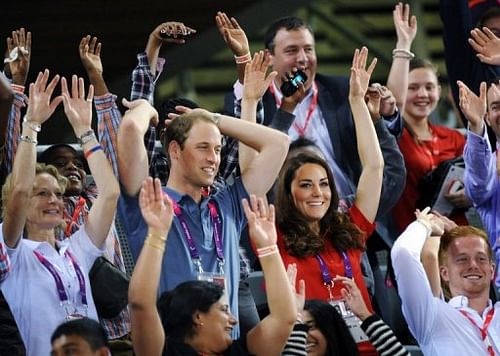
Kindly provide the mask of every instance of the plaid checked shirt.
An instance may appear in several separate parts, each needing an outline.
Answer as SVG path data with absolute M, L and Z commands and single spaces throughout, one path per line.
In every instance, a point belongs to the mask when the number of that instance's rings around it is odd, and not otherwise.
M 4 244 L 0 242 L 0 283 L 5 279 L 10 270 L 10 262 L 5 245 Z

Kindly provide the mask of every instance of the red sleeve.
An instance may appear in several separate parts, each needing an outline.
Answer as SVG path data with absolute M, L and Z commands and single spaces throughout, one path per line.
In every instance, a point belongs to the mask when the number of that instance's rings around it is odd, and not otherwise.
M 364 232 L 364 240 L 366 241 L 367 238 L 374 232 L 375 228 L 375 223 L 371 223 L 363 214 L 355 204 L 353 204 L 353 205 L 350 209 L 349 207 L 348 213 L 350 217 L 352 222 L 361 230 Z

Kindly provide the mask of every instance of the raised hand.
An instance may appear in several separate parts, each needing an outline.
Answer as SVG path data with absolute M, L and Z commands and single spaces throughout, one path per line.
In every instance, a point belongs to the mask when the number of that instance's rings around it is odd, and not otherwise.
M 63 77 L 61 81 L 61 90 L 64 108 L 65 113 L 77 137 L 79 137 L 83 134 L 91 129 L 92 113 L 92 104 L 94 93 L 94 89 L 93 84 L 89 86 L 88 94 L 85 98 L 85 86 L 83 78 L 78 78 L 75 74 L 72 76 L 71 93 L 69 92 L 66 78 Z
M 481 62 L 493 65 L 500 65 L 500 40 L 491 30 L 484 26 L 482 30 L 477 28 L 471 31 L 471 37 L 468 41 L 472 48 L 477 52 L 477 56 Z
M 276 71 L 271 72 L 270 74 L 266 76 L 267 70 L 271 63 L 271 57 L 263 51 L 260 51 L 255 53 L 251 62 L 246 64 L 245 73 L 245 77 L 243 89 L 243 99 L 258 100 L 262 97 L 268 88 L 272 80 L 276 77 L 277 73 Z
M 397 36 L 397 41 L 396 48 L 401 49 L 410 50 L 413 41 L 416 35 L 417 31 L 417 21 L 415 16 L 410 16 L 410 8 L 409 4 L 404 4 L 400 3 L 396 4 L 395 8 L 393 12 L 393 20 Z
M 248 222 L 249 234 L 251 239 L 257 248 L 268 247 L 276 244 L 277 236 L 275 225 L 275 210 L 273 205 L 268 205 L 263 198 L 257 198 L 253 193 L 250 197 L 250 202 L 246 199 L 241 200 Z
M 158 236 L 167 236 L 169 230 L 173 219 L 173 203 L 169 196 L 162 191 L 160 180 L 157 178 L 153 180 L 150 176 L 143 182 L 139 197 L 139 204 L 142 215 L 149 228 L 150 233 L 158 234 Z
M 142 123 L 140 130 L 142 134 L 145 134 L 150 124 L 155 126 L 159 123 L 158 113 L 154 107 L 145 99 L 138 99 L 131 101 L 126 100 L 128 99 L 123 98 L 122 103 L 127 109 L 124 115 L 134 115 L 138 117 L 138 122 Z
M 184 37 L 193 34 L 197 32 L 196 30 L 185 25 L 181 22 L 169 21 L 163 23 L 159 25 L 151 32 L 151 36 L 160 42 L 166 43 L 179 44 L 183 44 L 186 42 Z
M 54 76 L 54 77 L 47 86 L 49 75 L 49 71 L 47 68 L 43 73 L 39 72 L 35 83 L 31 83 L 29 89 L 29 96 L 27 114 L 27 120 L 42 124 L 51 116 L 56 108 L 61 102 L 64 99 L 60 96 L 56 97 L 51 101 L 51 97 L 56 86 L 59 80 L 59 75 Z
M 480 86 L 480 95 L 479 97 L 473 92 L 461 81 L 457 81 L 459 89 L 459 104 L 460 108 L 470 125 L 470 129 L 475 133 L 482 136 L 484 129 L 484 118 L 487 111 L 487 92 L 486 83 L 482 82 Z
M 427 227 L 431 233 L 431 236 L 441 236 L 444 232 L 444 222 L 438 217 L 430 212 L 430 208 L 426 207 L 425 209 L 421 211 L 418 208 L 415 212 L 417 222 L 418 221 Z
M 345 287 L 341 289 L 341 293 L 347 305 L 353 312 L 356 316 L 362 320 L 364 320 L 370 316 L 371 314 L 366 305 L 364 301 L 360 291 L 354 280 L 343 276 L 337 275 L 334 279 L 335 282 L 341 282 Z
M 24 28 L 20 28 L 19 30 L 12 31 L 12 37 L 7 37 L 7 46 L 8 54 L 14 54 L 13 50 L 17 49 L 17 53 L 16 58 L 8 62 L 9 69 L 12 77 L 13 83 L 19 85 L 25 85 L 29 71 L 31 52 L 31 32 L 26 32 Z
M 370 78 L 373 71 L 375 67 L 377 62 L 377 58 L 374 58 L 368 68 L 366 70 L 366 66 L 368 54 L 368 50 L 366 47 L 362 47 L 361 51 L 358 49 L 355 50 L 351 69 L 349 97 L 363 97 L 367 91 Z
M 246 35 L 244 31 L 240 26 L 237 21 L 234 17 L 229 18 L 225 13 L 219 11 L 215 18 L 218 30 L 229 48 L 235 56 L 241 56 L 245 55 L 250 52 L 248 40 Z
M 100 54 L 102 45 L 98 41 L 97 37 L 91 37 L 89 34 L 81 39 L 79 47 L 79 52 L 80 58 L 85 69 L 89 75 L 92 73 L 99 74 L 103 74 L 103 68 L 101 59 Z
M 295 302 L 299 319 L 301 320 L 301 317 L 303 312 L 305 301 L 305 282 L 302 278 L 299 282 L 298 291 L 297 293 L 297 265 L 294 263 L 292 263 L 287 266 L 287 270 L 286 270 L 289 281 L 293 291 L 295 295 Z

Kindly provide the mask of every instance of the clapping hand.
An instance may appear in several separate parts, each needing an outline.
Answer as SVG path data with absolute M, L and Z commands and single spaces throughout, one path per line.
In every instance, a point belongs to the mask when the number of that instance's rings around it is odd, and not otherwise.
M 92 104 L 94 92 L 94 87 L 90 84 L 87 96 L 85 96 L 85 86 L 83 78 L 78 78 L 75 74 L 72 77 L 71 94 L 69 91 L 66 79 L 63 77 L 61 81 L 61 90 L 64 108 L 65 113 L 69 121 L 72 126 L 76 136 L 79 137 L 91 128 L 92 114 Z
M 477 52 L 477 56 L 481 62 L 492 65 L 500 65 L 500 40 L 491 30 L 484 26 L 482 30 L 477 28 L 471 31 L 471 38 L 468 40 L 473 49 Z
M 12 31 L 12 37 L 7 37 L 7 50 L 9 55 L 15 51 L 17 51 L 16 58 L 12 60 L 8 59 L 8 68 L 10 71 L 12 78 L 14 84 L 25 86 L 29 70 L 31 53 L 31 32 L 26 32 L 24 28 L 20 28 L 19 30 Z

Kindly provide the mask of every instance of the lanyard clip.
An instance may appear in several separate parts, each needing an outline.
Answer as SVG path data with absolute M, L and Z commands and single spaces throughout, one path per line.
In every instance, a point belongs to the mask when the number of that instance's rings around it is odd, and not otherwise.
M 218 263 L 219 271 L 221 275 L 224 275 L 224 269 L 225 261 L 222 259 L 223 260 L 219 259 L 218 258 Z
M 203 273 L 204 272 L 202 267 L 201 260 L 199 258 L 195 258 L 197 259 L 194 259 L 194 263 L 196 266 L 199 273 Z
M 332 290 L 334 286 L 334 281 L 332 280 L 329 282 L 324 282 L 325 287 L 326 286 L 329 296 L 329 300 L 334 300 Z

